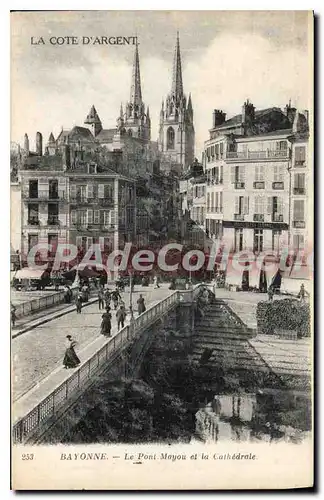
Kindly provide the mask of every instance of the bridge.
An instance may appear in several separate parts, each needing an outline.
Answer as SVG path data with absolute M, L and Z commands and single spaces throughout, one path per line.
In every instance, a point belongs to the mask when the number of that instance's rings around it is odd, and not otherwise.
M 147 310 L 139 316 L 135 314 L 133 318 L 125 327 L 118 331 L 114 323 L 112 331 L 113 336 L 108 339 L 99 334 L 99 322 L 96 326 L 96 334 L 91 342 L 87 343 L 83 349 L 77 352 L 82 360 L 80 366 L 71 372 L 60 365 L 56 367 L 45 377 L 36 381 L 32 387 L 28 387 L 23 394 L 21 389 L 26 381 L 26 370 L 32 370 L 33 359 L 28 359 L 28 366 L 24 362 L 22 367 L 17 360 L 21 347 L 14 349 L 14 365 L 15 380 L 13 384 L 14 389 L 13 414 L 13 442 L 18 443 L 35 442 L 58 417 L 59 412 L 65 409 L 89 387 L 97 375 L 111 367 L 119 358 L 122 352 L 135 342 L 143 337 L 143 332 L 148 332 L 154 324 L 159 323 L 181 304 L 189 306 L 188 310 L 192 311 L 192 306 L 201 288 L 197 286 L 192 290 L 177 291 L 161 290 L 152 291 L 149 298 Z M 90 314 L 75 315 L 79 321 L 79 328 L 95 329 L 93 325 L 89 325 Z M 145 345 L 142 345 L 139 349 L 135 349 L 135 358 L 129 367 L 135 370 Z M 42 334 L 42 324 L 36 328 L 36 333 L 28 332 L 25 337 Z M 46 328 L 55 332 L 54 322 L 46 322 Z M 68 313 L 65 317 L 69 324 L 69 333 L 74 328 Z M 46 363 L 46 359 L 41 359 L 38 363 L 38 372 L 42 370 L 42 361 Z M 25 340 L 23 335 L 15 340 Z M 181 317 L 181 324 L 188 326 Z M 62 328 L 62 317 L 59 322 Z

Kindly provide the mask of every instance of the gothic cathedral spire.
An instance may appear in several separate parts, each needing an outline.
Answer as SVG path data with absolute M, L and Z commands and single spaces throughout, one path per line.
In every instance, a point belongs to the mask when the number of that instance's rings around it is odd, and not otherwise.
M 179 38 L 179 32 L 177 32 L 177 37 L 175 50 L 174 55 L 173 70 L 172 83 L 171 94 L 175 96 L 177 100 L 183 96 L 182 70 L 181 65 L 180 43 Z
M 130 94 L 130 100 L 126 103 L 124 124 L 126 132 L 129 136 L 135 137 L 146 141 L 150 140 L 151 128 L 149 114 L 147 111 L 145 114 L 145 105 L 142 99 L 139 53 L 137 44 L 136 44 L 133 63 L 132 76 Z
M 195 135 L 193 121 L 193 111 L 191 97 L 187 100 L 183 90 L 182 69 L 179 34 L 177 33 L 176 43 L 174 55 L 171 87 L 171 91 L 167 96 L 165 102 L 162 99 L 162 105 L 160 113 L 160 120 L 158 146 L 167 163 L 175 165 L 177 169 L 184 170 L 193 162 L 194 156 L 194 145 Z

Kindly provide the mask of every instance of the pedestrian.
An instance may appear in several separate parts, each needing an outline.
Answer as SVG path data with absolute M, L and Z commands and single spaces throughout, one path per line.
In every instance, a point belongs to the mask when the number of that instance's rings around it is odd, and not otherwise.
M 111 318 L 110 307 L 107 307 L 105 314 L 104 312 L 102 316 L 101 329 L 101 334 L 103 334 L 105 336 L 110 337 L 111 335 Z
M 121 296 L 117 287 L 112 293 L 111 295 L 112 297 L 112 299 L 114 306 L 115 311 L 117 309 L 119 300 L 121 300 Z
M 12 327 L 15 327 L 16 317 L 16 308 L 12 303 L 11 306 L 11 319 Z
M 104 293 L 105 306 L 106 308 L 110 308 L 111 294 L 108 288 L 107 288 Z
M 66 338 L 67 339 L 66 344 L 66 349 L 63 361 L 63 365 L 66 369 L 69 368 L 73 368 L 77 367 L 80 363 L 80 360 L 75 352 L 75 349 L 74 349 L 77 344 L 77 342 L 73 339 L 71 335 L 67 335 Z
M 71 292 L 68 286 L 66 284 L 64 287 L 64 300 L 66 304 L 67 302 L 67 304 L 71 302 L 71 297 L 70 292 Z
M 102 288 L 99 288 L 98 293 L 98 298 L 99 310 L 103 309 L 104 307 L 104 294 Z
M 144 297 L 143 299 L 142 295 L 141 293 L 137 301 L 138 307 L 138 313 L 139 315 L 143 313 L 146 309 Z
M 76 298 L 76 307 L 77 313 L 81 313 L 82 307 L 82 305 L 81 294 L 78 294 Z
M 158 276 L 155 276 L 154 279 L 154 287 L 155 289 L 160 288 L 159 284 L 159 280 Z
M 306 292 L 305 289 L 304 284 L 301 284 L 299 294 L 298 293 L 298 297 L 302 303 L 303 302 L 305 301 L 305 296 Z
M 270 286 L 269 285 L 268 292 L 268 299 L 271 303 L 273 300 L 274 292 L 272 287 Z
M 124 327 L 124 323 L 126 316 L 126 311 L 124 306 L 122 304 L 117 311 L 116 314 L 118 330 L 121 328 L 119 327 L 123 328 Z

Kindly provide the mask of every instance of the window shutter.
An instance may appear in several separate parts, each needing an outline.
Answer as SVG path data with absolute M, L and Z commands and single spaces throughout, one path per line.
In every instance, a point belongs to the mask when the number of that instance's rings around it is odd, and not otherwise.
M 111 210 L 109 213 L 110 220 L 110 224 L 115 225 L 116 223 L 116 214 L 115 210 Z
M 231 183 L 234 184 L 235 182 L 235 166 L 231 166 Z
M 72 210 L 71 213 L 71 222 L 72 224 L 76 224 L 77 222 L 77 212 L 76 210 Z
M 87 251 L 91 246 L 93 241 L 92 237 L 87 237 Z
M 207 210 L 209 213 L 210 209 L 210 193 L 207 193 Z
M 99 224 L 100 222 L 100 211 L 98 210 L 94 210 L 93 223 L 95 224 Z
M 104 186 L 103 184 L 99 184 L 98 187 L 98 198 L 103 199 L 104 197 Z
M 239 181 L 241 182 L 245 182 L 245 166 L 241 165 L 239 169 Z
M 94 197 L 93 190 L 93 186 L 94 185 L 91 184 L 87 185 L 87 198 L 92 198 Z
M 249 212 L 249 197 L 247 196 L 245 196 L 243 200 L 244 202 L 244 214 L 248 214 Z
M 239 197 L 237 196 L 235 196 L 235 208 L 234 212 L 235 214 L 239 214 Z
M 216 196 L 216 203 L 215 201 L 216 207 L 216 212 L 218 212 L 219 202 L 219 194 L 217 191 Z
M 110 222 L 109 221 L 109 217 L 110 219 L 109 215 L 110 215 L 109 211 L 104 211 L 104 226 L 107 227 L 108 227 Z
M 99 237 L 99 241 L 100 249 L 102 252 L 104 249 L 105 238 L 103 237 Z
M 223 192 L 220 192 L 220 212 L 224 211 L 223 210 Z
M 267 212 L 268 214 L 272 214 L 273 206 L 273 197 L 268 197 L 267 200 Z
M 265 212 L 265 208 L 266 198 L 267 197 L 263 196 L 261 198 L 261 212 L 259 213 L 264 214 Z
M 211 197 L 211 206 L 212 204 L 211 209 L 211 211 L 214 212 L 214 206 L 215 208 L 214 202 L 215 198 L 215 194 L 216 193 L 212 192 Z
M 257 182 L 259 179 L 259 166 L 255 166 L 255 181 Z
M 220 168 L 220 183 L 223 183 L 223 165 L 221 165 Z
M 278 197 L 277 200 L 277 208 L 278 214 L 283 214 L 283 201 L 282 197 Z
M 71 185 L 70 188 L 70 194 L 71 198 L 76 198 L 76 185 Z
M 260 181 L 264 181 L 264 165 L 261 165 L 260 168 Z
M 93 211 L 92 209 L 88 209 L 87 212 L 87 223 L 89 224 L 93 224 Z
M 82 236 L 77 236 L 76 239 L 76 244 L 77 248 L 81 248 L 82 246 Z

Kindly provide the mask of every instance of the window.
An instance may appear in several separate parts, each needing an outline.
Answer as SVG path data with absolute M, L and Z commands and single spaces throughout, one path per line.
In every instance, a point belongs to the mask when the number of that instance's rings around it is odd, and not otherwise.
M 235 248 L 235 252 L 244 250 L 243 249 L 243 229 L 239 228 L 241 229 L 235 229 L 235 235 L 234 233 L 235 239 L 234 244 Z
M 235 214 L 241 214 L 239 215 L 248 214 L 249 212 L 249 197 L 241 196 L 236 196 L 235 199 Z
M 255 230 L 254 231 L 254 251 L 257 252 L 262 252 L 263 250 L 263 230 L 257 229 Z
M 48 234 L 48 244 L 53 246 L 52 247 L 50 250 L 50 251 L 54 251 L 57 247 L 58 239 L 58 234 Z
M 231 182 L 232 184 L 243 183 L 244 185 L 245 179 L 245 167 L 243 166 L 232 166 L 231 169 Z
M 274 182 L 283 182 L 284 180 L 284 176 L 283 167 L 280 165 L 275 165 L 274 168 Z
M 218 184 L 219 182 L 219 167 L 216 167 L 215 170 L 215 183 Z
M 99 199 L 103 199 L 105 194 L 104 190 L 104 186 L 103 184 L 99 184 L 98 187 L 98 197 Z
M 220 168 L 220 179 L 219 181 L 221 185 L 223 182 L 223 165 L 221 165 Z
M 215 148 L 215 152 L 216 160 L 220 159 L 219 158 L 219 144 L 216 144 Z
M 173 128 L 171 127 L 169 127 L 167 131 L 167 148 L 168 150 L 172 149 L 171 150 L 175 148 L 175 133 Z
M 87 198 L 89 199 L 94 198 L 94 186 L 92 184 L 88 184 L 87 187 L 86 192 L 87 190 Z
M 289 149 L 288 148 L 288 146 L 287 141 L 277 141 L 276 144 L 276 149 L 281 151 Z
M 207 211 L 210 212 L 210 193 L 207 193 Z
M 258 182 L 263 182 L 264 180 L 264 167 L 263 165 L 255 166 L 255 181 Z
M 278 252 L 279 252 L 280 244 L 280 242 L 281 230 L 273 230 L 272 233 L 272 250 Z
M 30 180 L 29 183 L 29 197 L 32 198 L 38 198 L 38 180 Z
M 294 200 L 294 221 L 304 221 L 305 214 L 304 213 L 304 200 Z
M 211 212 L 214 212 L 215 210 L 214 198 L 215 194 L 216 193 L 212 192 L 211 197 Z
M 216 192 L 216 196 L 215 207 L 215 211 L 218 212 L 219 210 L 219 194 L 220 193 Z
M 93 211 L 94 210 L 91 209 L 87 210 L 87 224 L 93 224 Z
M 97 165 L 94 163 L 89 163 L 88 166 L 88 174 L 96 174 L 97 172 Z
M 214 159 L 215 151 L 215 146 L 211 146 L 211 153 L 212 159 Z
M 70 195 L 71 199 L 75 199 L 76 197 L 76 185 L 71 185 L 70 188 Z
M 297 194 L 303 195 L 301 194 L 305 194 L 305 174 L 303 173 L 299 173 L 294 175 L 294 194 L 299 195 Z
M 28 207 L 28 223 L 32 225 L 39 225 L 39 209 L 38 204 L 29 204 Z
M 220 211 L 222 214 L 223 210 L 223 192 L 220 192 Z
M 71 223 L 75 225 L 76 223 L 77 225 L 77 212 L 76 210 L 72 210 L 71 213 Z
M 35 246 L 38 244 L 38 235 L 36 234 L 29 234 L 28 237 L 28 251 L 29 251 Z
M 58 180 L 49 180 L 49 198 L 52 199 L 57 199 L 58 197 Z
M 294 250 L 303 250 L 305 246 L 304 235 L 298 234 L 294 234 L 293 237 L 293 246 Z
M 80 225 L 82 226 L 86 226 L 87 224 L 87 212 L 86 210 L 82 210 L 79 212 L 80 220 Z
M 306 157 L 306 147 L 304 146 L 296 146 L 295 149 L 295 166 L 304 166 Z
M 264 214 L 264 198 L 261 196 L 257 196 L 256 198 L 255 196 L 255 200 L 254 213 L 257 214 Z
M 104 211 L 104 225 L 105 227 L 109 227 L 111 223 L 111 212 L 109 211 Z
M 81 201 L 85 201 L 87 192 L 87 186 L 85 185 L 80 185 L 76 187 L 76 195 L 77 199 Z
M 224 144 L 222 143 L 220 143 L 220 158 L 223 158 L 224 146 Z
M 58 224 L 59 220 L 59 214 L 58 203 L 49 203 L 48 206 L 48 223 L 49 225 L 53 225 Z
M 93 215 L 93 223 L 96 224 L 100 224 L 100 211 L 98 210 L 94 210 Z
M 111 185 L 107 184 L 108 185 L 104 185 L 104 198 L 107 199 L 111 199 L 112 197 L 113 189 Z

